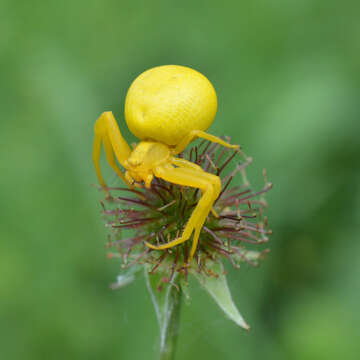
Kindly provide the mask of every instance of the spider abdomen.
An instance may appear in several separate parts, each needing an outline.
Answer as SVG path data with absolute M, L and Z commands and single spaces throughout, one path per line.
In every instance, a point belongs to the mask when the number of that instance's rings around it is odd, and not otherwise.
M 170 145 L 177 145 L 191 130 L 200 130 L 205 131 L 213 122 L 217 109 L 217 98 L 214 88 L 208 79 L 197 71 L 187 67 L 175 65 L 166 65 L 150 69 L 139 75 L 130 86 L 125 100 L 125 118 L 130 131 L 141 140 L 153 140 Z

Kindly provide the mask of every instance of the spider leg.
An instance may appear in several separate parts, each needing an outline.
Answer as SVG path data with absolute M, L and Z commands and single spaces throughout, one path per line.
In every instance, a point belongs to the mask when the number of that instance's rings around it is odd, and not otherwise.
M 203 169 L 198 165 L 194 163 L 184 159 L 180 158 L 173 157 L 171 160 L 171 163 L 179 167 L 187 168 L 195 170 L 202 171 Z
M 194 233 L 193 238 L 192 246 L 190 251 L 189 260 L 188 262 L 192 259 L 196 251 L 198 244 L 200 234 L 201 230 L 201 228 L 196 228 Z
M 96 122 L 94 129 L 95 134 L 93 148 L 93 156 L 92 156 L 98 180 L 102 187 L 106 187 L 106 184 L 102 176 L 100 167 L 100 163 L 101 141 L 103 144 L 107 160 L 109 164 L 121 179 L 130 187 L 132 187 L 115 162 L 114 152 L 120 164 L 124 165 L 131 152 L 130 148 L 125 140 L 122 136 L 116 121 L 112 113 L 113 112 L 103 112 Z
M 153 249 L 165 249 L 170 248 L 189 240 L 189 239 L 195 230 L 192 247 L 189 255 L 188 262 L 190 262 L 196 250 L 201 229 L 211 209 L 221 190 L 221 184 L 220 179 L 216 176 L 205 172 L 201 169 L 201 170 L 182 167 L 175 168 L 170 165 L 159 167 L 154 169 L 155 176 L 176 184 L 198 188 L 202 190 L 202 196 L 190 217 L 184 229 L 181 237 L 169 242 L 169 243 L 157 246 L 146 242 L 147 246 Z
M 204 172 L 202 168 L 200 166 L 189 161 L 181 158 L 177 158 L 173 157 L 171 160 L 171 163 L 179 167 L 188 168 Z M 212 208 L 211 210 L 212 214 L 216 217 L 220 217 L 219 216 L 216 211 Z
M 235 149 L 239 149 L 241 147 L 238 145 L 234 145 L 230 144 L 215 136 L 200 130 L 192 130 L 184 137 L 180 143 L 175 146 L 174 150 L 174 154 L 178 154 L 185 150 L 189 143 L 193 141 L 196 137 L 203 138 L 207 140 L 212 142 L 217 143 L 226 147 Z

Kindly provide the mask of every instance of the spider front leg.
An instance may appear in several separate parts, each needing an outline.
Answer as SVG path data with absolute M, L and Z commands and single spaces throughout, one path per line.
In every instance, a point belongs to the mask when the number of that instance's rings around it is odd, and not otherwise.
M 201 230 L 208 215 L 212 208 L 213 204 L 219 195 L 221 188 L 221 182 L 218 176 L 207 173 L 202 170 L 181 167 L 175 168 L 170 165 L 158 167 L 154 170 L 154 175 L 166 181 L 181 185 L 188 186 L 201 189 L 202 195 L 196 207 L 190 217 L 185 227 L 181 237 L 169 242 L 169 243 L 157 246 L 146 242 L 146 245 L 151 248 L 160 250 L 170 248 L 189 240 L 194 231 L 192 247 L 187 262 L 189 263 L 195 254 Z
M 131 152 L 130 147 L 122 136 L 116 121 L 112 113 L 113 112 L 103 112 L 96 122 L 94 129 L 95 134 L 93 148 L 93 161 L 98 179 L 100 184 L 103 188 L 106 188 L 106 184 L 102 176 L 100 167 L 100 163 L 101 141 L 103 144 L 107 160 L 109 164 L 120 178 L 130 187 L 132 186 L 118 167 L 115 160 L 114 153 L 120 164 L 123 165 L 128 158 Z
M 188 133 L 188 135 L 184 137 L 180 143 L 175 146 L 174 150 L 174 154 L 178 154 L 185 150 L 189 143 L 190 143 L 196 138 L 202 138 L 207 140 L 211 142 L 217 143 L 225 147 L 236 149 L 240 149 L 240 145 L 234 145 L 230 144 L 215 136 L 200 130 L 193 130 Z

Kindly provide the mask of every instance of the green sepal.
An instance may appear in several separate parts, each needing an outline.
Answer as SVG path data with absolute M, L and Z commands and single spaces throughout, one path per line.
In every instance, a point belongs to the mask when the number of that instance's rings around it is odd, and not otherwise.
M 194 271 L 191 272 L 193 276 L 197 279 L 202 286 L 211 296 L 219 306 L 226 315 L 238 325 L 244 329 L 249 330 L 250 328 L 241 315 L 233 301 L 227 282 L 226 276 L 224 274 L 224 270 L 222 262 L 217 262 L 209 261 L 207 264 L 207 268 L 212 272 L 207 276 Z
M 187 280 L 186 280 L 184 276 L 180 276 L 179 281 L 180 288 L 184 297 L 185 302 L 188 306 L 190 303 L 191 298 L 190 295 L 189 284 Z

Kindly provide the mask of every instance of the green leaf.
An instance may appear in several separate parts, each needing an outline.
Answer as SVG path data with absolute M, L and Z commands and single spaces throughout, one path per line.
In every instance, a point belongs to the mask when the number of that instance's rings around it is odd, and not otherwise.
M 195 271 L 191 272 L 194 277 L 198 280 L 204 289 L 208 292 L 223 311 L 226 315 L 238 325 L 247 330 L 251 329 L 250 328 L 241 315 L 238 310 L 234 303 L 228 286 L 226 277 L 224 274 L 224 269 L 222 263 L 209 262 L 208 265 L 209 269 L 213 272 L 214 276 L 206 276 L 202 275 Z
M 172 280 L 168 282 L 165 274 L 158 269 L 155 274 L 150 274 L 149 272 L 151 268 L 149 266 L 145 266 L 145 280 L 153 302 L 160 329 L 160 360 L 169 360 L 173 358 L 177 335 L 181 302 L 181 291 L 178 282 L 179 274 L 175 273 Z

